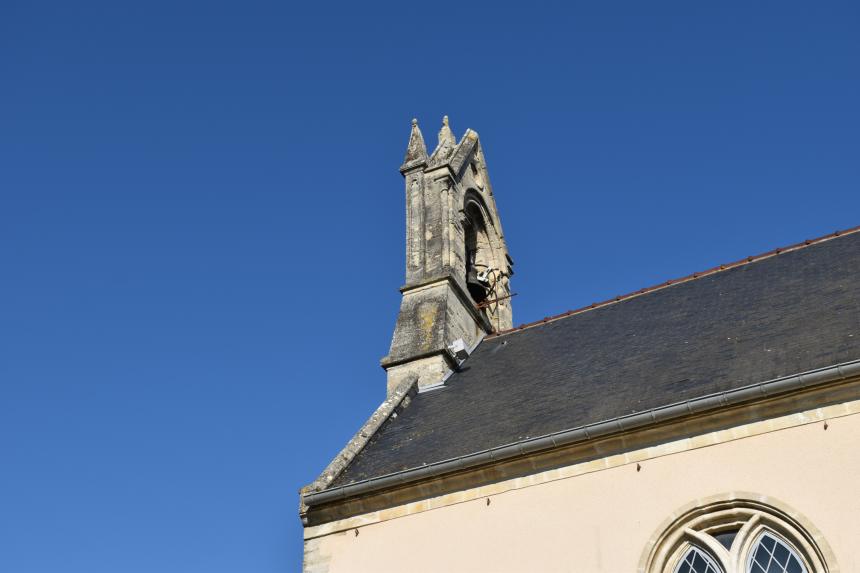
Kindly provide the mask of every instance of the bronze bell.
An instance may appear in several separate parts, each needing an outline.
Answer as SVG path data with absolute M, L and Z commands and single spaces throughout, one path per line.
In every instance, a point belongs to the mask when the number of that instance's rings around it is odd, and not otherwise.
M 488 295 L 488 285 L 478 279 L 476 267 L 470 266 L 467 272 L 466 283 L 469 292 L 475 302 L 479 303 L 485 300 Z

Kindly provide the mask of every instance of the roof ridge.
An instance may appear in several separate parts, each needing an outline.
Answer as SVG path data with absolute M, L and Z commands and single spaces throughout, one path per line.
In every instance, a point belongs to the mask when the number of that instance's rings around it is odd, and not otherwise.
M 829 234 L 787 246 L 778 248 L 756 255 L 749 256 L 736 261 L 716 266 L 701 272 L 697 272 L 675 279 L 671 279 L 659 284 L 588 305 L 562 313 L 545 317 L 539 320 L 522 324 L 518 326 L 488 335 L 485 340 L 513 333 L 559 320 L 591 310 L 603 307 L 669 287 L 688 282 L 734 268 L 750 264 L 788 252 L 792 252 L 816 244 L 854 233 L 860 232 L 860 225 L 844 230 L 838 230 Z

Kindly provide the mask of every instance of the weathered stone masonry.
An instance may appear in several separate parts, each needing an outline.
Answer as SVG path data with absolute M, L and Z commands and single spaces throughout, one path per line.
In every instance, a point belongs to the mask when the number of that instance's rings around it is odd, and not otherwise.
M 414 119 L 404 162 L 400 169 L 405 179 L 406 213 L 406 283 L 401 289 L 403 296 L 389 353 L 381 362 L 387 373 L 389 394 L 405 379 L 417 377 L 419 388 L 438 384 L 457 363 L 448 346 L 460 338 L 469 347 L 475 346 L 484 335 L 512 327 L 509 279 L 513 272 L 478 136 L 475 131 L 468 129 L 458 144 L 445 116 L 439 135 L 438 144 L 432 155 L 428 156 L 421 131 Z

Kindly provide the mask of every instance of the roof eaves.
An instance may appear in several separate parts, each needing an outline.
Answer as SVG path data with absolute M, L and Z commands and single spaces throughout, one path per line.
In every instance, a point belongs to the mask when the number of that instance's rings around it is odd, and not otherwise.
M 449 472 L 473 468 L 485 464 L 509 459 L 535 452 L 586 441 L 616 433 L 632 430 L 720 408 L 772 397 L 801 389 L 813 387 L 860 376 L 860 359 L 783 377 L 718 393 L 708 395 L 602 421 L 523 440 L 462 456 L 396 472 L 316 492 L 303 492 L 302 503 L 308 507 L 341 500 L 379 490 L 441 475 Z

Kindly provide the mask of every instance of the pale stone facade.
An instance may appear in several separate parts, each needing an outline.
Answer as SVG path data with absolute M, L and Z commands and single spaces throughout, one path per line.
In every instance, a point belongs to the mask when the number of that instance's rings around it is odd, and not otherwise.
M 693 508 L 707 507 L 717 502 L 739 500 L 761 503 L 769 512 L 790 517 L 811 537 L 814 547 L 804 548 L 809 560 L 820 559 L 819 571 L 859 572 L 860 506 L 860 401 L 850 401 L 670 441 L 654 447 L 638 448 L 526 476 L 444 495 L 307 528 L 305 534 L 305 572 L 429 572 L 452 571 L 493 572 L 664 573 L 665 568 L 649 568 L 655 543 L 669 530 L 674 519 Z

